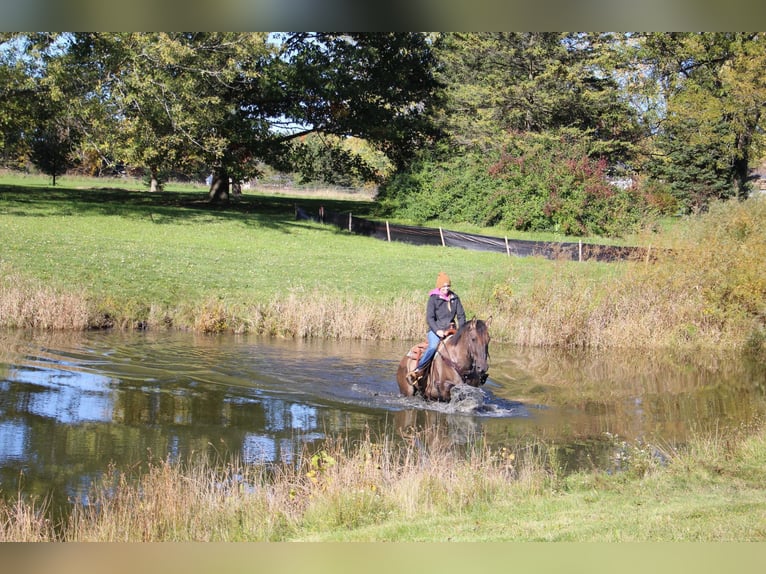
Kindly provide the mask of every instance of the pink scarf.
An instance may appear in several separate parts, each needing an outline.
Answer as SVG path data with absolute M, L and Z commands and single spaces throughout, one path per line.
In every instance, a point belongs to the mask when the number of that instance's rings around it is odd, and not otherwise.
M 437 288 L 432 290 L 429 294 L 429 296 L 433 295 L 437 295 L 442 299 L 446 301 L 449 301 L 452 294 L 452 292 L 448 291 L 447 295 L 442 294 L 440 289 Z

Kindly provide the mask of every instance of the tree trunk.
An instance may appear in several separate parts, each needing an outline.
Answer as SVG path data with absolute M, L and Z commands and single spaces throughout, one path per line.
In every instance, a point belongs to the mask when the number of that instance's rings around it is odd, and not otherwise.
M 150 192 L 156 192 L 160 190 L 158 170 L 154 167 L 150 167 Z
M 733 168 L 735 182 L 737 186 L 737 198 L 742 199 L 747 197 L 750 178 L 749 162 L 752 143 L 752 135 L 755 131 L 759 118 L 760 114 L 756 113 L 754 118 L 751 119 L 741 133 L 737 134 L 736 141 L 737 155 L 735 158 Z
M 229 199 L 229 179 L 227 171 L 225 169 L 221 169 L 214 172 L 209 192 L 209 200 L 214 203 L 217 202 L 227 202 Z

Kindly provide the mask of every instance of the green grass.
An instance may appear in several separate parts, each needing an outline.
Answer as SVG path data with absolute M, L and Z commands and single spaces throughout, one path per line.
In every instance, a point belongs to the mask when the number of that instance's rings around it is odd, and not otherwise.
M 117 293 L 128 299 L 154 300 L 170 304 L 207 297 L 236 298 L 244 301 L 290 291 L 317 289 L 375 294 L 388 291 L 389 276 L 375 272 L 392 257 L 402 262 L 391 269 L 393 285 L 416 288 L 423 279 L 411 277 L 418 260 L 391 245 L 351 235 L 309 222 L 295 221 L 291 199 L 269 201 L 251 195 L 226 208 L 210 207 L 199 194 L 164 193 L 156 194 L 96 190 L 88 192 L 11 190 L 2 189 L 3 261 L 40 280 L 58 282 L 67 287 L 81 286 L 97 296 Z
M 153 303 L 169 309 L 212 300 L 233 306 L 266 301 L 290 292 L 305 297 L 309 306 L 314 293 L 367 299 L 378 305 L 388 305 L 400 298 L 426 294 L 440 270 L 447 270 L 467 306 L 477 315 L 482 315 L 481 304 L 496 287 L 512 280 L 529 283 L 533 274 L 545 271 L 545 265 L 518 265 L 519 261 L 502 255 L 434 247 L 416 247 L 357 236 L 330 226 L 294 219 L 295 202 L 316 214 L 320 204 L 333 211 L 352 211 L 360 216 L 369 216 L 374 206 L 371 202 L 307 197 L 272 197 L 251 193 L 225 207 L 208 205 L 203 191 L 151 193 L 110 189 L 37 188 L 3 185 L 0 189 L 0 263 L 34 280 L 81 293 L 110 306 L 118 299 L 124 310 L 147 308 Z
M 493 339 L 522 345 L 579 348 L 632 347 L 673 347 L 766 348 L 766 269 L 761 263 L 766 254 L 764 201 L 731 202 L 702 217 L 690 219 L 634 239 L 636 246 L 654 246 L 657 259 L 616 263 L 558 261 L 433 246 L 417 246 L 362 237 L 331 226 L 295 220 L 295 203 L 315 214 L 320 207 L 374 219 L 376 207 L 369 195 L 303 190 L 296 196 L 253 191 L 226 205 L 209 204 L 204 186 L 187 186 L 157 194 L 113 187 L 119 182 L 61 180 L 54 189 L 29 178 L 0 183 L 0 320 L 0 326 L 48 328 L 136 327 L 267 333 L 280 336 L 409 339 L 422 337 L 424 300 L 439 271 L 447 271 L 470 316 L 493 317 Z M 471 229 L 497 235 L 497 231 Z

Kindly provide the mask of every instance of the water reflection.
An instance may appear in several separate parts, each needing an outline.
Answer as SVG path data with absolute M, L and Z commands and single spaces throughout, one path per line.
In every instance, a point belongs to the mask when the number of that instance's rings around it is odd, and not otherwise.
M 478 437 L 498 446 L 529 439 L 560 444 L 568 468 L 609 464 L 611 443 L 605 440 L 606 433 L 627 438 L 682 443 L 690 433 L 718 432 L 762 418 L 764 410 L 764 365 L 735 356 L 651 355 L 620 353 L 588 355 L 493 346 L 490 379 L 485 387 L 495 409 L 483 416 L 448 413 L 439 406 L 399 397 L 394 377 L 403 344 L 382 342 L 278 341 L 253 337 L 222 336 L 214 337 L 182 333 L 92 333 L 76 334 L 0 332 L 0 482 L 4 496 L 13 496 L 19 489 L 32 496 L 82 497 L 91 483 L 113 463 L 122 468 L 138 465 L 151 458 L 182 460 L 199 453 L 221 457 L 235 456 L 246 462 L 294 461 L 301 450 L 312 447 L 329 436 L 343 435 L 352 438 L 369 433 L 400 437 L 415 429 L 428 429 L 433 438 L 463 445 Z

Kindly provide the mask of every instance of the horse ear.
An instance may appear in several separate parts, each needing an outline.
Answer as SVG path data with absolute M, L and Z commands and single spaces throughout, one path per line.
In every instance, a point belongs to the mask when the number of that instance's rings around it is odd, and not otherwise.
M 491 324 L 492 320 L 492 316 L 489 316 L 485 321 L 485 323 L 487 326 L 488 328 Z

